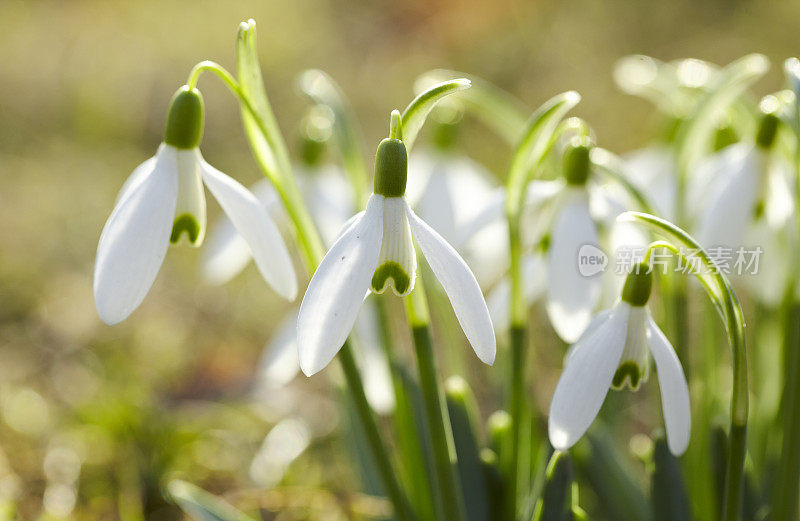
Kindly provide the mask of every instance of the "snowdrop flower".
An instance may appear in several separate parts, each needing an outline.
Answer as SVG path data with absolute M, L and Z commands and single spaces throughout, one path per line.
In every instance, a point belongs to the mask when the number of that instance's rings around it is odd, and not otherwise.
M 548 430 L 551 444 L 558 450 L 567 450 L 580 439 L 595 419 L 610 388 L 620 390 L 627 387 L 635 391 L 648 377 L 650 355 L 654 359 L 660 387 L 666 428 L 668 446 L 673 454 L 680 455 L 687 449 L 690 435 L 690 404 L 688 386 L 679 360 L 670 342 L 653 320 L 646 306 L 652 287 L 652 272 L 647 264 L 637 264 L 627 278 L 620 301 L 613 307 L 596 315 L 587 329 L 567 354 L 564 371 L 556 387 L 551 404 Z
M 311 280 L 302 303 L 298 319 L 298 343 L 301 370 L 309 376 L 323 369 L 332 359 L 344 343 L 352 328 L 366 294 L 370 291 L 381 293 L 390 287 L 397 296 L 408 295 L 414 288 L 417 259 L 413 242 L 414 238 L 450 300 L 457 318 L 468 340 L 480 359 L 490 365 L 494 361 L 496 345 L 488 310 L 475 277 L 458 253 L 435 231 L 411 210 L 405 198 L 407 170 L 407 151 L 402 141 L 390 138 L 382 141 L 378 148 L 375 166 L 374 192 L 370 197 L 365 210 L 353 217 L 342 234 L 325 256 Z
M 290 256 L 274 223 L 261 203 L 239 183 L 208 164 L 201 155 L 198 146 L 202 138 L 204 110 L 200 92 L 185 85 L 173 97 L 169 111 L 164 140 L 155 156 L 138 166 L 120 191 L 115 207 L 106 223 L 99 241 L 94 271 L 94 293 L 97 310 L 102 320 L 108 324 L 115 324 L 127 318 L 142 302 L 154 281 L 170 243 L 178 243 L 185 234 L 188 244 L 199 246 L 203 240 L 206 224 L 206 205 L 203 187 L 207 187 L 248 245 L 264 278 L 282 296 L 291 300 L 296 296 L 297 284 Z
M 698 217 L 696 237 L 704 247 L 711 248 L 712 256 L 715 247 L 729 248 L 734 256 L 739 249 L 761 247 L 762 252 L 757 273 L 747 272 L 744 280 L 748 281 L 751 290 L 763 301 L 769 304 L 780 303 L 789 273 L 789 240 L 787 236 L 792 230 L 794 206 L 791 194 L 791 166 L 771 153 L 779 123 L 778 116 L 771 112 L 762 115 L 755 142 L 743 142 L 727 147 L 707 160 L 703 165 L 707 185 L 699 205 L 702 209 Z

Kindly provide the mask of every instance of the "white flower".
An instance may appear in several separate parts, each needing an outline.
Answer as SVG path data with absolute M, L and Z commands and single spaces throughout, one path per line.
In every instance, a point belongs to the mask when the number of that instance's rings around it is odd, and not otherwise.
M 576 443 L 594 421 L 610 388 L 621 389 L 627 386 L 635 390 L 648 376 L 650 354 L 654 359 L 660 387 L 669 448 L 674 455 L 681 455 L 688 446 L 691 420 L 688 388 L 679 359 L 669 341 L 653 320 L 646 306 L 649 297 L 652 274 L 643 271 L 629 276 L 622 298 L 615 306 L 596 315 L 579 340 L 570 348 L 565 361 L 565 367 L 552 398 L 549 421 L 549 436 L 552 446 L 559 450 L 566 450 Z M 627 293 L 632 276 L 639 289 Z M 651 277 L 647 281 L 637 277 Z
M 263 206 L 251 193 L 233 179 L 214 168 L 203 159 L 197 146 L 202 134 L 202 101 L 197 91 L 183 87 L 173 99 L 164 140 L 154 157 L 141 164 L 133 173 L 123 187 L 100 237 L 95 264 L 94 281 L 95 303 L 101 319 L 111 325 L 122 321 L 140 305 L 154 281 L 170 243 L 177 243 L 185 233 L 189 243 L 197 246 L 202 242 L 206 223 L 204 184 L 214 196 L 247 243 L 264 278 L 282 296 L 290 300 L 296 297 L 297 284 L 290 256 L 276 227 Z
M 323 241 L 327 244 L 332 244 L 352 210 L 352 196 L 351 191 L 339 168 L 331 165 L 295 167 L 295 174 L 302 193 L 314 221 L 320 231 Z M 201 269 L 204 279 L 212 284 L 223 284 L 233 278 L 245 268 L 252 258 L 249 247 L 230 220 L 224 216 L 212 226 L 201 260 Z M 281 229 L 288 226 L 288 218 L 279 195 L 269 180 L 263 179 L 252 185 L 249 190 L 258 198 Z
M 375 193 L 371 195 L 365 211 L 355 216 L 322 261 L 310 282 L 302 303 L 298 320 L 298 338 L 300 365 L 304 373 L 310 376 L 324 368 L 343 345 L 352 328 L 366 294 L 370 291 L 381 293 L 389 286 L 396 295 L 407 295 L 412 291 L 416 275 L 416 256 L 414 238 L 449 298 L 466 337 L 481 360 L 488 364 L 493 363 L 495 355 L 495 339 L 488 310 L 475 277 L 461 257 L 446 241 L 411 210 L 404 196 L 407 160 L 405 146 L 398 140 L 386 139 L 379 146 L 376 167 Z
M 699 243 L 711 251 L 713 257 L 716 250 L 725 256 L 717 261 L 730 264 L 726 267 L 735 275 L 741 275 L 751 292 L 763 302 L 772 305 L 780 304 L 790 274 L 790 260 L 791 237 L 795 229 L 795 208 L 791 186 L 792 171 L 789 164 L 769 152 L 769 144 L 748 142 L 743 142 L 728 147 L 707 159 L 702 165 L 707 179 L 705 195 L 697 204 L 701 208 L 698 218 L 696 234 Z M 758 266 L 744 264 L 753 260 L 753 255 L 758 255 Z M 738 254 L 745 251 L 749 254 L 746 259 Z M 764 140 L 764 133 L 760 132 L 760 140 Z M 772 116 L 766 115 L 765 122 Z

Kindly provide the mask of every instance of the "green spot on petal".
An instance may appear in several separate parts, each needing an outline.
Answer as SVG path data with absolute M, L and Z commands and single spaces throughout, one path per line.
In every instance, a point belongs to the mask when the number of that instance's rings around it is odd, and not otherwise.
M 200 225 L 193 215 L 185 213 L 175 218 L 170 238 L 170 242 L 174 244 L 178 242 L 185 231 L 191 244 L 196 244 L 200 234 Z
M 621 363 L 617 369 L 612 381 L 612 387 L 616 390 L 620 390 L 627 386 L 632 390 L 637 390 L 641 381 L 641 372 L 638 364 L 632 361 L 626 361 Z
M 371 289 L 377 293 L 383 293 L 389 279 L 393 279 L 394 292 L 399 295 L 404 295 L 409 291 L 411 284 L 411 279 L 408 273 L 403 269 L 401 265 L 393 261 L 389 261 L 380 265 L 375 271 L 371 283 Z

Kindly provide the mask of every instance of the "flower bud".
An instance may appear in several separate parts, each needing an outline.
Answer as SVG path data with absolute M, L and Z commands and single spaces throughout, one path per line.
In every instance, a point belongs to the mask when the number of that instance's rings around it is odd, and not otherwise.
M 649 265 L 644 263 L 636 263 L 633 267 L 626 279 L 622 292 L 621 299 L 631 305 L 640 307 L 646 305 L 651 294 L 653 279 L 652 271 Z
M 165 130 L 164 143 L 179 149 L 189 149 L 196 148 L 202 139 L 204 120 L 204 104 L 200 92 L 196 89 L 190 89 L 186 84 L 176 92 L 171 101 Z
M 775 140 L 779 123 L 779 118 L 775 112 L 769 112 L 762 115 L 759 124 L 756 136 L 756 144 L 763 149 L 767 150 L 771 148 Z
M 563 169 L 564 175 L 568 184 L 581 186 L 585 184 L 588 179 L 590 170 L 590 154 L 592 146 L 591 140 L 587 137 L 580 137 L 572 140 L 567 147 L 563 155 Z
M 407 153 L 406 148 L 402 141 L 398 139 L 386 138 L 380 143 L 376 153 L 374 187 L 374 193 L 388 197 L 402 197 L 405 193 L 407 177 Z

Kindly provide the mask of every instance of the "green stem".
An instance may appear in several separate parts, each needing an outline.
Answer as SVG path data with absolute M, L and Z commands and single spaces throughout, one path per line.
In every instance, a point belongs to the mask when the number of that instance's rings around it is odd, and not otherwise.
M 430 330 L 430 320 L 422 280 L 418 277 L 413 291 L 405 300 L 413 338 L 426 414 L 433 451 L 436 472 L 444 516 L 447 521 L 464 521 L 465 516 L 464 504 L 458 475 L 456 471 L 457 459 L 449 417 L 438 382 Z
M 399 484 L 389 459 L 388 452 L 383 445 L 377 424 L 367 401 L 363 385 L 349 342 L 345 342 L 339 354 L 338 359 L 342 366 L 348 389 L 356 406 L 357 414 L 366 435 L 372 455 L 381 477 L 383 486 L 395 509 L 395 514 L 399 521 L 414 521 L 415 517 Z M 309 272 L 313 273 L 325 254 L 323 243 L 297 187 L 291 172 L 276 172 L 268 170 L 267 165 L 260 161 L 258 162 L 279 193 L 289 216 L 295 226 Z M 221 66 L 213 62 L 207 61 L 198 64 L 192 69 L 187 85 L 195 87 L 203 71 L 209 71 L 215 73 L 250 112 L 266 140 L 269 131 L 258 113 L 233 76 Z
M 527 347 L 527 329 L 524 325 L 517 323 L 512 323 L 510 329 L 511 369 L 511 378 L 509 402 L 509 409 L 512 419 L 511 466 L 508 487 L 508 497 L 507 514 L 510 519 L 516 519 L 518 496 L 523 466 L 520 454 L 521 439 L 524 439 L 522 429 L 530 426 L 525 399 L 525 367 Z
M 775 492 L 772 520 L 777 521 L 791 521 L 797 519 L 798 493 L 800 486 L 800 303 L 791 302 L 787 307 L 784 318 L 784 358 L 787 362 L 784 371 L 784 389 L 782 395 L 783 438 L 776 478 L 777 485 Z

